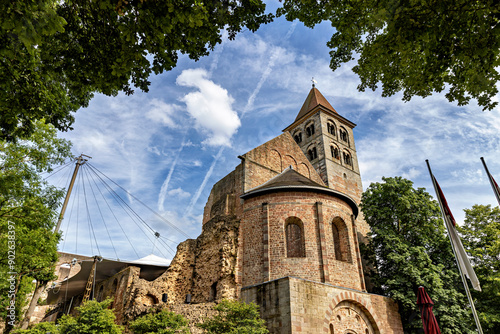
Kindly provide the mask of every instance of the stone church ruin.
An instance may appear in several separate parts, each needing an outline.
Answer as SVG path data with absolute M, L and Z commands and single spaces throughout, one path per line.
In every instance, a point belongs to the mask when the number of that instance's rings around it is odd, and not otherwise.
M 349 333 L 353 334 L 402 333 L 402 326 L 396 303 L 389 298 L 368 293 L 359 246 L 365 239 L 369 229 L 358 208 L 361 197 L 362 187 L 353 134 L 354 124 L 340 115 L 314 86 L 309 93 L 294 122 L 285 129 L 282 134 L 240 156 L 241 163 L 230 173 L 214 185 L 204 209 L 202 233 L 196 240 L 190 239 L 179 244 L 174 258 L 169 266 L 147 262 L 126 263 L 104 260 L 98 263 L 94 297 L 99 301 L 111 296 L 118 322 L 125 323 L 153 307 L 166 307 L 195 320 L 211 314 L 213 303 L 223 299 L 236 299 L 257 303 L 271 333 Z M 48 302 L 60 305 L 45 316 L 45 320 L 52 320 L 81 303 L 84 286 L 82 282 L 93 262 L 93 258 L 80 258 L 76 266 L 57 267 L 61 280 L 67 276 L 72 277 L 64 282 L 57 295 L 54 290 L 49 291 Z M 60 263 L 69 263 L 75 255 L 62 253 Z M 80 271 L 74 277 L 68 270 Z M 65 297 L 65 284 L 70 284 Z

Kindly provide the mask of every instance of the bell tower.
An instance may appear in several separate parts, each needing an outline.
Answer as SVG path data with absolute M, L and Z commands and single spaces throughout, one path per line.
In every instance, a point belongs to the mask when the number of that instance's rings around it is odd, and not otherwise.
M 353 129 L 356 125 L 339 114 L 314 85 L 307 97 L 294 122 L 282 131 L 288 131 L 302 150 L 327 186 L 332 189 L 339 191 L 349 196 L 359 204 L 362 192 L 362 186 L 354 140 Z

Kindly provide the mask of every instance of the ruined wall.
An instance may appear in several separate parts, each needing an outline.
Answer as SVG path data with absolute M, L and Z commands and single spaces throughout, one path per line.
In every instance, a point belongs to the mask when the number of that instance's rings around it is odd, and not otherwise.
M 226 298 L 233 299 L 237 297 L 238 289 L 235 281 L 236 261 L 238 243 L 239 221 L 233 216 L 217 216 L 207 222 L 203 227 L 202 233 L 196 240 L 190 239 L 180 244 L 169 268 L 159 277 L 151 282 L 139 277 L 139 271 L 132 276 L 125 293 L 123 319 L 125 323 L 142 314 L 146 313 L 149 308 L 160 306 L 170 307 L 185 304 L 187 294 L 191 295 L 191 303 L 195 304 L 214 301 Z M 168 299 L 165 305 L 162 301 L 163 294 L 167 294 Z
M 327 284 L 309 281 L 293 277 L 286 277 L 278 280 L 244 288 L 241 292 L 241 299 L 247 302 L 256 302 L 261 305 L 260 309 L 261 315 L 267 322 L 271 334 L 306 333 L 314 334 L 321 333 L 329 333 L 333 334 L 351 332 L 366 334 L 402 334 L 403 330 L 397 304 L 389 298 Z
M 238 243 L 238 237 L 240 222 L 235 216 L 216 216 L 206 223 L 203 227 L 202 233 L 197 240 L 197 244 L 195 262 L 195 269 L 193 275 L 192 298 L 193 303 L 209 302 L 224 299 L 232 299 L 236 298 L 238 293 L 235 279 L 236 275 L 236 267 Z
M 183 315 L 189 322 L 190 334 L 202 334 L 206 332 L 204 330 L 197 327 L 196 324 L 202 323 L 207 318 L 214 317 L 217 313 L 214 309 L 215 305 L 214 301 L 209 303 L 191 304 L 178 304 L 169 306 L 168 309 L 173 312 L 179 314 Z
M 234 171 L 230 173 L 220 180 L 213 186 L 210 195 L 204 208 L 203 221 L 203 225 L 216 216 L 226 215 L 230 216 L 232 215 L 241 216 L 241 206 L 239 198 L 243 190 L 242 186 L 243 174 L 243 167 L 241 164 L 236 167 Z

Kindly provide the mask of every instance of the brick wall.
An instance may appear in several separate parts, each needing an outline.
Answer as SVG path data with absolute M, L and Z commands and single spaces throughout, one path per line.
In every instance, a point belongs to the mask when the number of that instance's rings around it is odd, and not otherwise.
M 240 228 L 243 246 L 241 258 L 242 285 L 247 286 L 286 276 L 294 276 L 321 282 L 329 282 L 333 284 L 360 290 L 364 289 L 364 282 L 359 260 L 359 250 L 357 244 L 355 226 L 352 222 L 352 210 L 348 204 L 333 196 L 311 192 L 279 192 L 259 196 L 245 200 L 244 207 L 244 213 Z M 289 217 L 295 217 L 302 222 L 304 237 L 305 257 L 287 257 L 286 222 Z M 342 220 L 344 229 L 342 241 L 343 245 L 335 245 L 334 240 L 333 224 L 334 220 Z M 335 248 L 340 246 L 346 253 L 344 258 L 338 259 L 335 254 Z
M 255 187 L 259 186 L 280 173 L 291 165 L 297 171 L 303 175 L 320 184 L 324 185 L 323 181 L 297 144 L 296 144 L 289 132 L 285 132 L 279 136 L 248 152 L 242 156 L 244 165 L 244 191 L 246 192 Z

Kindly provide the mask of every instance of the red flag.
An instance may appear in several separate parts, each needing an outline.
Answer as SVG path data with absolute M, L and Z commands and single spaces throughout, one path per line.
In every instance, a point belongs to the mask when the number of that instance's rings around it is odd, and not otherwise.
M 438 201 L 440 202 L 446 226 L 450 236 L 451 241 L 455 250 L 456 256 L 461 270 L 464 275 L 469 278 L 474 289 L 481 292 L 480 284 L 475 273 L 473 268 L 463 246 L 460 238 L 456 229 L 456 223 L 442 191 L 435 177 L 431 174 L 436 192 L 438 195 Z
M 439 198 L 443 208 L 445 217 L 446 216 L 449 217 L 450 220 L 454 227 L 456 226 L 456 222 L 453 216 L 442 191 L 436 179 L 432 176 L 436 185 Z
M 489 180 L 494 192 L 498 202 L 500 206 L 500 188 L 496 182 L 491 174 L 490 173 L 482 156 L 481 158 L 480 158 L 482 162 L 488 176 Z

